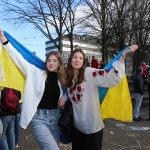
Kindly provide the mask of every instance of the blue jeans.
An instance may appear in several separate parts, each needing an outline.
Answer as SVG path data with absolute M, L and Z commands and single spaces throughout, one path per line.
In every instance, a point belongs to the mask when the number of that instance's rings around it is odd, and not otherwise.
M 135 93 L 135 99 L 136 101 L 133 112 L 133 117 L 136 118 L 140 117 L 140 108 L 142 103 L 143 97 L 144 96 L 139 93 Z
M 0 137 L 1 137 L 3 130 L 3 125 L 0 117 Z
M 60 128 L 57 126 L 58 120 L 60 116 L 60 110 L 58 109 L 46 110 L 48 109 L 38 109 L 33 119 L 32 118 L 31 127 L 32 133 L 40 147 L 41 150 L 59 150 L 58 144 L 60 140 Z
M 1 118 L 3 125 L 3 130 L 2 137 L 0 139 L 0 149 L 5 150 L 15 150 L 15 139 L 14 128 L 15 116 L 13 115 L 10 115 L 6 116 L 2 116 Z
M 15 144 L 16 146 L 19 142 L 20 136 L 20 131 L 21 129 L 19 124 L 20 120 L 20 113 L 17 113 L 15 117 L 15 132 L 14 130 L 15 134 Z

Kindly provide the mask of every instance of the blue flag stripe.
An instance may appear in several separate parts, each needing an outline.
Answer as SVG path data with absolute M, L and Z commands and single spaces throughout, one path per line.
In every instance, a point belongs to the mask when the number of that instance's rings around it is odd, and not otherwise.
M 117 59 L 118 61 L 124 51 L 129 49 L 129 47 L 127 47 L 125 48 L 119 52 L 117 56 L 108 63 L 104 68 L 105 69 L 112 69 L 113 65 L 112 67 L 113 62 L 117 61 Z M 109 89 L 109 88 L 98 87 L 100 88 L 98 89 L 99 91 L 100 103 L 102 103 Z
M 16 40 L 10 35 L 6 32 L 4 30 L 4 34 L 9 41 L 17 50 L 24 58 L 26 60 L 30 63 L 43 70 L 45 69 L 45 63 L 39 58 L 30 51 L 20 43 Z

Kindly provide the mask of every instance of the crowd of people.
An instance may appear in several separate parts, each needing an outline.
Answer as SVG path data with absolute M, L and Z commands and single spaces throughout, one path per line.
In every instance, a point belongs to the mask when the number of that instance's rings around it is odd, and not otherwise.
M 60 129 L 58 126 L 58 121 L 61 115 L 60 108 L 64 108 L 64 106 L 67 100 L 71 101 L 73 109 L 73 119 L 72 142 L 72 150 L 102 150 L 103 130 L 104 126 L 100 111 L 99 95 L 98 91 L 98 87 L 109 87 L 116 86 L 122 79 L 124 75 L 125 71 L 124 59 L 125 59 L 127 53 L 135 52 L 138 47 L 135 43 L 127 50 L 123 52 L 119 59 L 113 63 L 113 68 L 108 71 L 98 69 L 100 68 L 96 63 L 92 63 L 95 68 L 87 67 L 86 57 L 82 49 L 78 48 L 71 52 L 70 56 L 68 60 L 67 68 L 65 69 L 64 65 L 63 60 L 59 52 L 52 52 L 47 55 L 45 63 L 45 70 L 40 69 L 26 61 L 19 53 L 11 44 L 4 35 L 2 30 L 0 30 L 0 40 L 12 59 L 21 71 L 25 76 L 26 80 L 23 98 L 23 102 L 21 110 L 21 117 L 17 115 L 20 111 L 17 113 L 17 106 L 20 106 L 18 101 L 21 96 L 15 89 L 10 89 L 15 92 L 16 92 L 18 104 L 13 111 L 6 115 L 1 115 L 1 120 L 3 124 L 3 130 L 2 134 L 0 138 L 0 148 L 4 150 L 14 150 L 17 143 L 17 139 L 15 143 L 15 136 L 19 133 L 17 129 L 15 132 L 15 117 L 17 121 L 19 117 L 20 119 L 20 126 L 25 129 L 28 127 L 29 123 L 31 123 L 32 134 L 39 146 L 41 150 L 59 150 L 60 135 L 61 133 Z M 1 108 L 3 108 L 3 101 L 10 101 L 6 91 L 7 88 L 4 88 L 4 92 L 1 90 Z M 98 72 L 103 71 L 103 76 Z M 9 95 L 13 95 L 12 93 Z

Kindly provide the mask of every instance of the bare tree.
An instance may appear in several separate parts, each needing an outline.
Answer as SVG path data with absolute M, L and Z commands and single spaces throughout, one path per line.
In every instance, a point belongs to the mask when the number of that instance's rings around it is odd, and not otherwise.
M 123 0 L 84 0 L 90 9 L 91 10 L 86 13 L 91 13 L 91 15 L 89 18 L 88 22 L 86 22 L 86 27 L 91 28 L 94 33 L 96 33 L 99 38 L 101 42 L 102 48 L 103 60 L 106 60 L 109 47 L 108 45 L 112 46 L 111 47 L 115 46 L 115 49 L 120 50 L 132 40 L 136 37 L 136 41 L 143 47 L 149 41 L 147 41 L 149 37 L 149 9 L 150 5 L 149 2 L 150 0 L 144 0 L 144 3 L 139 0 L 139 1 L 133 0 L 135 1 Z
M 119 50 L 120 48 L 120 50 L 124 48 L 126 44 L 130 43 L 128 42 L 130 41 L 126 41 L 129 40 L 129 35 L 130 31 L 129 27 L 130 23 L 131 23 L 129 19 L 130 19 L 129 17 L 131 13 L 131 9 L 130 2 L 129 0 L 122 0 L 116 1 L 118 0 L 113 0 L 111 6 L 111 10 L 110 8 L 109 14 L 111 22 L 110 23 L 112 24 L 113 32 L 114 32 L 113 41 L 117 43 L 118 47 Z
M 85 10 L 85 17 L 79 18 L 77 20 L 77 12 L 80 5 L 82 1 L 80 0 L 18 0 L 13 0 L 15 1 L 7 0 L 0 0 L 6 10 L 2 12 L 7 14 L 7 18 L 12 19 L 16 24 L 29 23 L 33 24 L 39 30 L 58 48 L 61 53 L 62 49 L 62 38 L 67 32 L 71 43 L 71 50 L 73 50 L 73 34 L 76 26 L 80 25 L 84 20 L 84 27 L 87 27 L 90 31 L 90 33 L 96 35 L 99 40 L 99 44 L 102 45 L 102 60 L 107 62 L 110 46 L 118 50 L 123 48 L 128 42 L 132 40 L 136 40 L 140 48 L 140 53 L 138 52 L 137 56 L 138 60 L 143 59 L 145 51 L 148 49 L 148 45 L 150 45 L 150 0 L 142 0 L 144 1 L 136 0 L 131 1 L 129 0 L 83 0 L 87 6 Z M 58 41 L 54 40 L 57 36 Z
M 142 1 L 138 0 L 136 1 L 134 0 L 132 4 L 132 14 L 131 16 L 132 24 L 131 28 L 132 34 L 137 42 L 139 46 L 139 50 L 136 56 L 136 64 L 138 64 L 144 59 L 144 55 L 148 49 L 150 44 L 150 0 L 144 0 Z
M 109 23 L 108 24 L 109 20 L 107 11 L 108 9 L 108 0 L 92 0 L 94 1 L 88 0 L 84 0 L 85 2 L 88 6 L 90 10 L 86 11 L 86 12 L 88 15 L 88 20 L 85 22 L 86 26 L 86 27 L 91 28 L 94 34 L 98 36 L 100 46 L 101 44 L 102 46 L 102 61 L 106 63 L 107 61 L 107 49 L 109 42 L 109 40 L 111 36 L 111 29 Z
M 67 0 L 16 0 L 12 2 L 11 0 L 2 0 L 1 2 L 6 10 L 2 12 L 10 15 L 10 17 L 7 15 L 8 16 L 6 20 L 8 21 L 9 19 L 13 20 L 14 23 L 19 24 L 29 23 L 34 24 L 34 26 L 46 36 L 49 40 L 53 42 L 54 46 L 60 51 L 58 52 L 62 52 L 62 38 L 68 29 L 66 29 L 66 22 L 69 16 L 70 8 L 70 2 L 69 4 Z M 71 3 L 72 3 L 76 0 L 72 0 Z M 72 12 L 74 11 L 72 10 L 71 10 Z M 57 39 L 57 40 L 54 39 L 58 38 Z
M 65 23 L 65 26 L 68 33 L 68 39 L 69 37 L 71 51 L 73 51 L 74 46 L 73 43 L 73 36 L 75 28 L 76 27 L 84 21 L 87 17 L 87 16 L 82 17 L 79 15 L 81 12 L 78 12 L 79 5 L 80 7 L 82 3 L 82 0 L 77 1 L 71 0 L 66 0 L 68 8 L 67 7 L 68 11 L 67 16 Z M 80 17 L 77 17 L 77 15 L 80 16 Z

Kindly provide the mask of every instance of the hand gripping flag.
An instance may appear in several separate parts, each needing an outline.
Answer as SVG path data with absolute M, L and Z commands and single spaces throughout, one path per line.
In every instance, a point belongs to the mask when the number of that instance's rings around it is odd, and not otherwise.
M 132 119 L 132 105 L 127 80 L 125 75 L 122 80 L 117 86 L 109 88 L 105 88 L 99 87 L 100 100 L 101 106 L 102 117 L 105 118 L 111 118 L 123 121 L 131 121 Z M 2 49 L 0 53 L 0 86 L 8 87 L 16 89 L 22 91 L 24 90 L 25 78 L 24 76 L 11 59 L 6 51 L 2 45 Z M 41 60 L 16 40 L 6 32 L 4 32 L 4 33 L 6 37 L 9 41 L 25 59 L 30 63 L 43 70 L 45 67 L 44 62 Z M 124 49 L 112 60 L 109 63 L 105 68 L 106 69 L 111 69 L 112 67 L 112 63 L 120 58 L 122 52 L 127 49 Z

